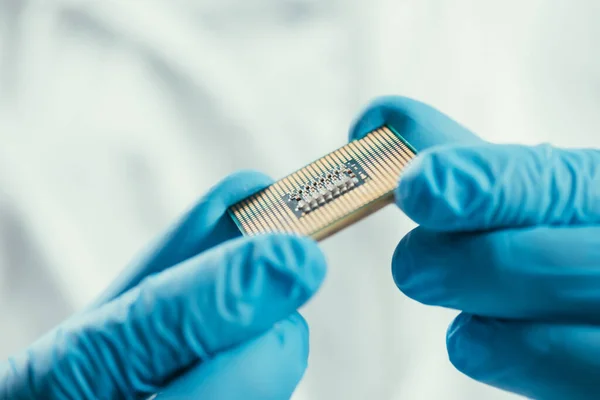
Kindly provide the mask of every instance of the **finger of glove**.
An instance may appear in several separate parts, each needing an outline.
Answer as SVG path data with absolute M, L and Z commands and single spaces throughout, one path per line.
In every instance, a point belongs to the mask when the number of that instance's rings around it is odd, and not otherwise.
M 356 120 L 350 130 L 349 136 L 350 140 L 359 139 L 371 131 L 385 125 L 391 126 L 398 132 L 419 152 L 431 147 L 448 144 L 472 144 L 483 143 L 482 139 L 460 124 L 434 108 L 421 102 L 404 97 L 396 96 L 379 97 L 369 104 Z
M 276 326 L 264 335 L 255 340 L 220 354 L 211 361 L 193 368 L 170 383 L 156 395 L 156 400 L 183 399 L 181 398 L 236 400 L 240 399 L 257 400 L 280 400 L 289 399 L 303 375 L 307 365 L 309 342 L 307 325 L 303 318 L 296 313 Z
M 600 258 L 600 227 L 585 226 L 573 227 L 542 227 L 522 229 L 493 231 L 484 233 L 446 233 L 431 231 L 419 226 L 404 237 L 397 247 L 393 257 L 392 268 L 394 280 L 399 289 L 408 296 L 422 303 L 457 309 L 480 315 L 506 318 L 594 322 L 600 322 L 600 269 L 598 265 Z
M 396 200 L 401 209 L 417 223 L 430 229 L 442 231 L 468 231 L 543 224 L 587 224 L 600 222 L 600 150 L 564 150 L 545 145 L 533 147 L 513 145 L 483 145 L 474 146 L 454 146 L 435 149 L 421 154 L 403 174 L 396 192 Z
M 585 325 L 559 325 L 497 320 L 479 317 L 463 313 L 450 326 L 447 337 L 447 347 L 450 360 L 457 369 L 475 380 L 531 398 L 540 399 L 596 399 L 600 390 L 598 371 L 600 367 L 600 327 Z
M 283 235 L 265 235 L 233 240 L 152 277 L 119 298 L 68 324 L 34 345 L 23 355 L 13 360 L 13 374 L 7 380 L 16 399 L 19 393 L 26 393 L 26 398 L 73 398 L 131 398 L 141 394 L 153 393 L 166 381 L 185 368 L 211 358 L 217 353 L 250 339 L 266 331 L 304 304 L 319 287 L 325 275 L 325 260 L 316 243 L 308 238 Z
M 111 300 L 135 286 L 148 275 L 159 272 L 181 262 L 230 239 L 240 236 L 240 232 L 228 214 L 227 209 L 232 205 L 272 183 L 272 179 L 260 173 L 252 171 L 241 171 L 229 176 L 215 186 L 185 215 L 161 238 L 150 246 L 148 251 L 138 260 L 131 264 L 92 306 L 97 306 Z

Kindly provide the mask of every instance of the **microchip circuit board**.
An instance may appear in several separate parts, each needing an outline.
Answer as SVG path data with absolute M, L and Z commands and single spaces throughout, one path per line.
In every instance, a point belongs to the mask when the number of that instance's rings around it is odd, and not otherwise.
M 340 230 L 393 202 L 393 193 L 403 169 L 416 155 L 414 148 L 399 134 L 390 127 L 384 126 L 330 153 L 232 206 L 229 210 L 230 215 L 242 233 L 249 236 L 271 232 L 284 232 L 310 236 L 317 240 L 322 240 Z

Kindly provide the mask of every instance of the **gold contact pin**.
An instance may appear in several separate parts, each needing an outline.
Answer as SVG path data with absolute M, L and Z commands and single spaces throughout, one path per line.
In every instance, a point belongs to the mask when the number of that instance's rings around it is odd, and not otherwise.
M 404 162 L 404 166 L 413 158 L 409 155 L 412 153 L 406 146 L 402 141 L 398 140 L 395 134 L 386 127 L 382 127 L 384 128 L 377 130 L 383 133 L 382 138 L 382 142 L 387 146 L 396 151 L 391 151 L 391 155 L 398 155 Z
M 383 175 L 387 177 L 384 186 L 389 187 L 389 185 L 393 185 L 397 181 L 401 166 L 399 167 L 396 160 L 392 160 L 388 157 L 385 157 L 377 143 L 373 142 L 370 137 L 365 137 L 365 145 L 364 147 L 372 149 L 375 154 L 377 161 L 376 167 Z
M 280 200 L 279 200 L 282 196 L 277 197 L 278 191 L 272 188 L 270 188 L 266 191 L 271 203 L 278 215 L 284 231 L 289 231 L 292 221 L 288 214 L 287 214 L 285 208 L 281 207 Z
M 262 203 L 262 214 L 266 215 L 266 223 L 271 227 L 273 232 L 281 232 L 286 231 L 282 222 L 283 220 L 279 214 L 278 210 L 271 204 L 266 203 L 266 197 L 268 194 L 266 190 L 261 197 Z
M 367 148 L 362 145 L 363 141 L 356 141 L 349 144 L 356 146 L 359 153 L 365 154 L 369 161 L 371 165 L 370 166 L 372 171 L 381 174 L 382 177 L 386 175 L 385 173 L 378 168 L 377 160 L 371 155 Z M 372 184 L 373 185 L 379 188 L 385 188 L 385 183 L 382 178 L 377 180 L 371 180 Z
M 387 156 L 385 157 L 389 162 L 393 162 L 399 165 L 399 169 L 402 170 L 407 163 L 407 161 L 404 154 L 404 150 L 397 146 L 394 146 L 398 143 L 392 143 L 384 137 L 381 138 L 377 137 L 372 139 L 379 143 L 379 147 L 384 151 Z
M 258 226 L 252 210 L 250 207 L 249 203 L 253 198 L 249 198 L 242 201 L 239 208 L 241 213 L 245 215 L 245 219 L 250 228 L 250 232 L 259 232 L 262 230 Z

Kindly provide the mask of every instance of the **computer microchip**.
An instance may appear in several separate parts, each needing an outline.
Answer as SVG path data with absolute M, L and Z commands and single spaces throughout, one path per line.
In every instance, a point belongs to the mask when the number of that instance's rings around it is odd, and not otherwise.
M 232 206 L 229 211 L 235 223 L 244 235 L 254 235 L 271 232 L 284 232 L 310 236 L 317 240 L 321 240 L 393 202 L 393 192 L 404 168 L 416 154 L 414 148 L 399 134 L 390 127 L 383 126 L 319 159 Z

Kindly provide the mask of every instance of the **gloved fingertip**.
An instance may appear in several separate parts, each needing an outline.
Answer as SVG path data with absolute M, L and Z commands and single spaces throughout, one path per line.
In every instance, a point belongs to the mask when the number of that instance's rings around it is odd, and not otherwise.
M 349 132 L 349 139 L 350 141 L 361 138 L 371 131 L 380 127 L 385 124 L 385 119 L 384 114 L 382 111 L 382 105 L 385 104 L 385 98 L 378 98 L 365 107 L 361 113 L 352 123 Z
M 432 106 L 410 98 L 399 96 L 384 96 L 376 99 L 367 106 L 353 124 L 349 134 L 350 140 L 359 139 L 371 131 L 384 125 L 388 125 L 398 132 L 419 152 L 435 146 L 460 143 L 465 144 L 483 143 L 482 139 L 477 136 L 468 129 Z
M 452 322 L 448 328 L 446 335 L 446 344 L 450 362 L 460 371 L 464 373 L 469 369 L 469 355 L 470 351 L 469 347 L 470 343 L 468 338 L 465 333 L 465 326 L 472 319 L 472 315 L 465 313 L 460 313 Z
M 267 308 L 281 310 L 273 315 L 279 319 L 287 315 L 305 303 L 320 287 L 326 275 L 327 267 L 325 256 L 316 242 L 309 237 L 287 234 L 266 234 L 252 237 L 242 238 L 230 245 L 235 247 L 226 251 L 237 260 L 224 270 L 230 282 L 228 286 L 231 295 L 237 296 L 257 302 L 259 298 L 266 302 L 278 303 Z M 278 313 L 286 311 L 282 307 L 289 310 L 284 316 Z
M 467 323 L 471 320 L 473 316 L 468 313 L 462 312 L 456 317 L 449 326 L 446 333 L 446 337 L 448 348 L 448 350 L 454 349 L 456 344 L 455 340 L 460 331 L 464 326 Z
M 298 268 L 298 276 L 304 284 L 308 296 L 312 296 L 320 287 L 327 273 L 327 261 L 324 253 L 316 241 L 309 237 L 305 236 L 280 234 L 270 236 L 272 246 L 276 250 L 288 248 L 291 252 Z
M 288 319 L 289 322 L 295 326 L 297 326 L 306 338 L 308 338 L 309 331 L 309 327 L 307 322 L 302 315 L 298 313 L 293 313 Z
M 419 154 L 403 172 L 395 192 L 396 203 L 408 217 L 420 225 L 435 231 L 451 231 L 470 230 L 484 227 L 487 216 L 487 205 L 492 202 L 491 195 L 493 182 L 489 175 L 489 169 L 483 157 L 488 147 L 462 146 L 440 146 Z
M 406 97 L 391 95 L 378 97 L 371 101 L 354 121 L 351 125 L 349 133 L 349 140 L 353 140 L 361 138 L 371 131 L 385 125 L 392 125 L 397 131 L 402 131 L 406 122 L 413 113 L 419 113 L 419 108 L 427 106 L 420 102 Z
M 273 179 L 260 171 L 250 170 L 242 170 L 233 173 L 225 178 L 214 186 L 210 190 L 203 198 L 209 201 L 216 198 L 222 199 L 223 203 L 228 207 L 234 204 L 238 201 L 268 186 L 273 183 Z
M 425 171 L 428 160 L 427 156 L 417 157 L 410 163 L 402 173 L 395 191 L 395 200 L 398 207 L 410 218 L 420 224 L 421 216 L 425 210 L 422 206 L 424 198 L 429 195 L 428 183 L 425 179 Z
M 448 223 L 453 221 L 454 214 L 452 193 L 446 193 L 445 189 L 446 181 L 446 171 L 437 151 L 427 151 L 415 157 L 402 173 L 395 191 L 395 201 L 398 207 L 412 220 L 418 224 L 434 230 L 447 230 L 451 229 Z
M 276 331 L 282 346 L 291 345 L 299 346 L 299 351 L 302 363 L 301 368 L 305 369 L 308 361 L 309 351 L 309 327 L 307 322 L 300 314 L 296 312 L 286 319 L 276 325 Z
M 394 282 L 401 291 L 406 294 L 405 289 L 412 273 L 413 273 L 414 259 L 408 242 L 411 240 L 411 236 L 414 232 L 409 232 L 398 244 L 394 252 L 392 259 L 392 274 Z
M 493 343 L 490 343 L 491 331 L 492 327 L 485 322 L 488 320 L 466 313 L 461 313 L 455 319 L 448 328 L 446 338 L 447 348 L 449 359 L 456 369 L 468 376 L 477 379 L 481 379 L 486 373 L 486 369 L 493 351 Z

